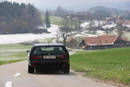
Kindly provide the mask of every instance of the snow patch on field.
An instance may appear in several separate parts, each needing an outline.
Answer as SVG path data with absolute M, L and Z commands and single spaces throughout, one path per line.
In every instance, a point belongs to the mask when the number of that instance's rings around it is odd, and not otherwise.
M 109 29 L 113 28 L 117 26 L 116 24 L 112 24 L 103 26 L 101 26 L 105 29 Z
M 47 30 L 51 33 L 47 34 L 48 33 L 36 34 L 29 33 L 25 34 L 12 34 L 4 35 L 0 35 L 0 44 L 9 44 L 20 43 L 24 42 L 37 40 L 42 39 L 51 38 L 55 38 L 57 34 L 57 33 L 59 30 L 58 26 L 56 25 L 52 25 L 52 27 Z
M 85 22 L 81 24 L 80 27 L 86 28 L 84 27 L 89 27 L 90 22 Z

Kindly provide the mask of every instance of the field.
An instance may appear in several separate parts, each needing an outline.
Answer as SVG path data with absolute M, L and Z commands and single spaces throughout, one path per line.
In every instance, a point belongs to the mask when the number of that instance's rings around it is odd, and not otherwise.
M 61 25 L 62 19 L 61 17 L 54 16 L 50 16 L 50 20 L 51 24 L 60 25 Z M 46 17 L 42 16 L 43 21 L 46 19 L 44 18 Z
M 60 17 L 54 16 L 50 16 L 50 20 L 51 24 L 59 25 L 59 26 L 63 25 L 63 23 L 64 19 Z M 78 20 L 73 21 L 75 20 L 71 21 L 69 20 L 71 19 L 68 20 L 70 25 L 72 21 L 72 25 L 75 26 L 76 23 L 76 25 L 80 23 L 79 22 Z M 42 20 L 45 21 L 45 16 L 42 16 Z M 81 21 L 81 23 L 82 23 L 82 22 Z
M 84 51 L 78 52 L 75 54 L 71 56 L 71 68 L 75 70 L 76 71 L 80 72 L 84 72 L 86 76 L 90 76 L 91 77 L 96 78 L 107 81 L 107 80 L 115 82 L 120 83 L 127 85 L 130 85 L 130 48 L 118 48 L 116 49 L 103 50 L 91 51 Z
M 11 44 L 9 45 L 0 45 L 0 65 L 10 63 L 16 62 L 24 60 L 26 60 L 27 56 L 26 50 L 30 49 L 32 47 L 28 45 L 16 44 Z

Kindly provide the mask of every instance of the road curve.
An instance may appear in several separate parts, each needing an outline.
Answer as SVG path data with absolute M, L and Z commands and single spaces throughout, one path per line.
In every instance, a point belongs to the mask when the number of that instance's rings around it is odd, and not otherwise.
M 60 73 L 42 74 L 44 73 L 40 74 L 28 74 L 27 69 L 27 61 L 22 61 L 24 62 L 12 63 L 14 64 L 1 65 L 0 68 L 0 87 L 116 87 L 114 86 L 108 85 L 103 83 L 97 82 L 83 77 L 79 75 L 74 72 L 71 71 L 69 75 L 67 75 Z

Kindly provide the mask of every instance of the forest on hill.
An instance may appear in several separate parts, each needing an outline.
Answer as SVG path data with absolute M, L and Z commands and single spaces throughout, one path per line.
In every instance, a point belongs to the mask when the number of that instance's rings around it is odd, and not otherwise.
M 30 4 L 25 4 L 23 3 L 21 4 L 13 2 L 14 3 L 10 2 L 8 2 L 4 1 L 6 2 L 1 2 L 0 5 L 0 34 L 8 34 L 23 33 L 38 33 L 41 31 L 36 28 L 36 27 L 43 24 L 41 19 L 41 15 L 39 11 L 34 6 Z

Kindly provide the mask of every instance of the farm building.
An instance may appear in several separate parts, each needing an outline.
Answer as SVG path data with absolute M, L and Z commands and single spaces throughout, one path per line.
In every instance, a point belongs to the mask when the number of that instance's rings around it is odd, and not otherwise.
M 87 37 L 83 39 L 85 40 L 82 40 L 81 45 L 82 48 L 85 49 L 90 50 L 103 49 L 112 48 L 125 47 L 130 46 L 130 41 L 129 41 L 125 38 L 120 38 L 116 35 L 101 35 L 103 36 L 93 37 Z
M 78 42 L 75 38 L 71 37 L 69 37 L 66 42 L 66 46 L 70 48 L 77 48 L 78 46 Z

